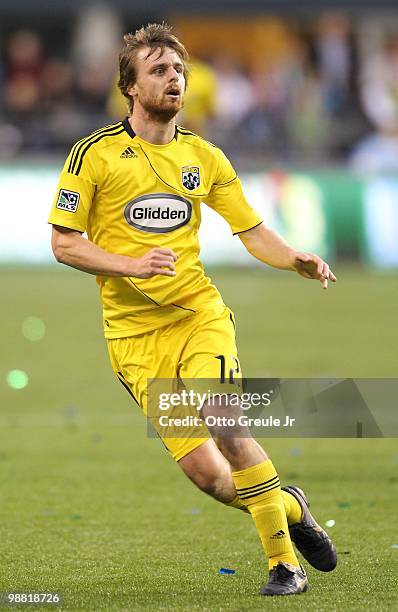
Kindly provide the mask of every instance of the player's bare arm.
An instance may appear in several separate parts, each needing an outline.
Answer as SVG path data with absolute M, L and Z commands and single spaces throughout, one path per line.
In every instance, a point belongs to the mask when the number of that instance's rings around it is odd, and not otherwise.
M 327 289 L 328 281 L 336 282 L 337 278 L 330 269 L 328 264 L 315 254 L 297 251 L 290 246 L 279 234 L 268 228 L 263 223 L 254 228 L 239 234 L 240 239 L 249 253 L 262 262 L 279 269 L 294 271 L 306 278 L 318 280 L 322 283 L 322 288 Z
M 54 255 L 58 262 L 91 274 L 103 276 L 124 276 L 142 278 L 149 278 L 156 275 L 175 276 L 175 262 L 178 256 L 169 248 L 153 248 L 140 258 L 136 258 L 110 253 L 84 238 L 80 232 L 59 226 L 53 225 L 52 234 L 52 247 Z

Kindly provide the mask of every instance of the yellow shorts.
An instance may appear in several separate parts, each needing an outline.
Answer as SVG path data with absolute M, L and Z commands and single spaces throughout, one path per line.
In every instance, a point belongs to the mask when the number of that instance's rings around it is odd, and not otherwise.
M 240 381 L 242 375 L 238 358 L 235 337 L 235 324 L 232 312 L 223 304 L 213 304 L 176 323 L 170 324 L 152 332 L 138 336 L 112 339 L 108 339 L 108 349 L 113 370 L 120 381 L 146 415 L 148 408 L 148 379 L 172 379 L 176 380 L 209 379 L 216 380 L 221 383 L 221 388 L 226 391 L 232 380 Z M 192 437 L 192 431 L 189 437 L 162 437 L 163 443 L 173 457 L 177 461 L 207 440 L 209 436 L 205 437 Z

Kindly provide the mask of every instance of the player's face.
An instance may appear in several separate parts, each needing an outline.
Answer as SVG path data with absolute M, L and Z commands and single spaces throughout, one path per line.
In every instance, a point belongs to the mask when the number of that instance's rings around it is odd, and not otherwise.
M 150 48 L 143 48 L 138 51 L 136 59 L 136 81 L 127 92 L 134 98 L 134 106 L 139 105 L 152 117 L 165 122 L 170 121 L 183 106 L 183 97 L 185 88 L 184 65 L 178 54 L 170 48 L 159 48 L 149 55 Z

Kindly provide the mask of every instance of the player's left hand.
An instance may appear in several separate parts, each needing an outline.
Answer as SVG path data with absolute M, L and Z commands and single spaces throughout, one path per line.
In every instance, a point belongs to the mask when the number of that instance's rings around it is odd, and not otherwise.
M 336 282 L 337 278 L 330 269 L 328 264 L 316 255 L 310 253 L 296 252 L 293 264 L 293 268 L 302 276 L 309 279 L 320 280 L 323 289 L 327 289 L 329 280 L 332 282 Z

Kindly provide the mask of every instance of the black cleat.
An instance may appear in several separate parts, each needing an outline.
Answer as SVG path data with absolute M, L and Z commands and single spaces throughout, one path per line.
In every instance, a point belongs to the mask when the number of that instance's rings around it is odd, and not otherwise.
M 281 488 L 295 497 L 299 503 L 302 509 L 302 521 L 288 527 L 291 538 L 297 548 L 306 560 L 315 568 L 320 571 L 328 572 L 334 570 L 337 564 L 337 555 L 336 550 L 331 540 L 328 535 L 316 522 L 309 510 L 309 504 L 303 491 L 299 488 L 295 486 L 287 486 Z
M 300 594 L 308 590 L 308 582 L 306 574 L 303 567 L 297 568 L 287 563 L 280 561 L 275 567 L 270 570 L 268 583 L 260 589 L 259 593 L 264 596 L 282 596 Z

